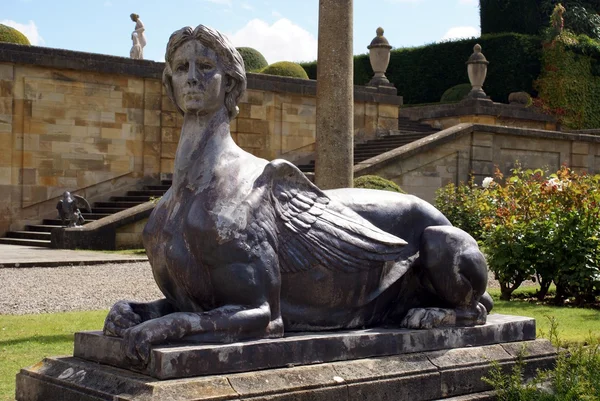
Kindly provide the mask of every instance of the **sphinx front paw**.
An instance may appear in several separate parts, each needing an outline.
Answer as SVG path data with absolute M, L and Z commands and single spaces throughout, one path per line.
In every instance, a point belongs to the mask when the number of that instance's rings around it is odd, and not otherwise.
M 436 308 L 411 308 L 401 322 L 401 327 L 412 329 L 430 329 L 440 327 L 450 327 L 456 325 L 457 318 L 456 311 L 452 309 Z
M 103 331 L 104 335 L 119 337 L 123 337 L 126 330 L 139 324 L 142 323 L 142 319 L 138 314 L 133 311 L 133 309 L 128 301 L 117 301 L 110 310 L 105 320 Z

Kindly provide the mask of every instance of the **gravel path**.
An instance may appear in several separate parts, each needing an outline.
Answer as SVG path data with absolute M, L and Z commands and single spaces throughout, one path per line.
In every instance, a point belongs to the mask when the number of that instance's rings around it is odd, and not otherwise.
M 107 309 L 118 300 L 125 299 L 141 301 L 150 301 L 163 297 L 155 283 L 148 262 L 138 262 L 123 264 L 109 264 L 90 266 L 47 268 L 0 268 L 0 314 L 20 315 L 25 314 L 62 312 L 66 311 Z M 493 280 L 493 274 L 490 272 L 489 288 L 498 287 L 497 281 Z
M 10 314 L 17 315 L 39 313 L 47 313 L 82 310 L 92 310 L 107 309 L 120 299 L 128 299 L 142 301 L 150 301 L 163 297 L 156 285 L 148 262 L 136 262 L 136 263 L 50 268 L 0 268 L 0 314 Z

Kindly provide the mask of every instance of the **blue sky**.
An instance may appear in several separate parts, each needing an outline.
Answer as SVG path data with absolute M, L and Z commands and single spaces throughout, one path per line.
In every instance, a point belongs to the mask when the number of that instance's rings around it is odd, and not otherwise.
M 3 0 L 0 23 L 18 28 L 36 45 L 128 57 L 131 46 L 130 36 L 135 24 L 128 18 L 131 12 L 138 13 L 146 28 L 147 45 L 144 50 L 145 59 L 163 61 L 165 48 L 169 35 L 175 30 L 185 26 L 207 25 L 226 33 L 236 46 L 251 46 L 262 52 L 270 63 L 283 60 L 294 61 L 309 61 L 317 58 L 318 0 L 118 0 Z M 375 35 L 376 27 L 382 26 L 391 45 L 395 47 L 411 47 L 439 41 L 479 35 L 478 0 L 354 0 L 354 54 L 367 53 L 366 47 Z

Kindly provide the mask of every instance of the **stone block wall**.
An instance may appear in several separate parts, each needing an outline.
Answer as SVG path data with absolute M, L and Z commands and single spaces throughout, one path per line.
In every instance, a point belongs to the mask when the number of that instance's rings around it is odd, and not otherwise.
M 483 178 L 493 175 L 497 166 L 506 177 L 517 161 L 525 168 L 545 168 L 556 171 L 564 163 L 578 172 L 584 171 L 594 174 L 600 174 L 600 137 L 595 135 L 574 134 L 530 129 L 473 124 L 460 124 L 412 144 L 358 164 L 355 168 L 355 175 L 375 174 L 394 181 L 405 191 L 433 203 L 436 190 L 450 183 L 466 182 L 472 173 L 477 184 L 481 184 Z
M 25 224 L 56 215 L 55 207 L 59 196 L 66 190 L 82 195 L 92 201 L 103 200 L 172 173 L 174 160 L 183 119 L 166 95 L 161 80 L 164 63 L 53 49 L 0 43 L 0 236 L 9 230 L 22 229 Z M 241 147 L 257 156 L 269 159 L 281 157 L 294 162 L 305 161 L 314 151 L 316 108 L 316 81 L 248 73 L 248 89 L 239 106 L 240 114 L 232 123 L 232 137 Z M 378 133 L 397 128 L 398 107 L 402 104 L 402 97 L 363 87 L 355 87 L 355 134 L 358 141 L 374 138 Z

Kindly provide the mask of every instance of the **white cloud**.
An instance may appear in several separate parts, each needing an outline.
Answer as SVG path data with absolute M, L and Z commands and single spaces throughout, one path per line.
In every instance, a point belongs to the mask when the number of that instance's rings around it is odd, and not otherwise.
M 280 14 L 277 10 L 273 10 L 271 14 L 273 17 L 278 18 L 278 19 L 283 17 L 281 13 Z
M 235 33 L 228 35 L 235 46 L 240 47 L 245 46 L 254 48 L 262 53 L 270 64 L 279 61 L 309 61 L 317 59 L 317 39 L 309 32 L 285 18 L 282 18 L 271 25 L 259 19 L 254 19 L 248 22 L 245 26 Z
M 32 45 L 41 45 L 45 43 L 44 39 L 42 37 L 39 33 L 36 25 L 34 21 L 30 20 L 27 24 L 22 24 L 12 20 L 0 20 L 0 24 L 12 27 L 16 29 L 22 33 L 28 38 Z
M 470 26 L 460 26 L 458 27 L 454 27 L 450 28 L 442 38 L 442 40 L 451 40 L 468 38 L 475 37 L 480 37 L 480 31 L 478 28 Z
M 241 6 L 241 8 L 248 10 L 254 10 L 254 9 L 250 4 L 246 3 L 242 3 Z

